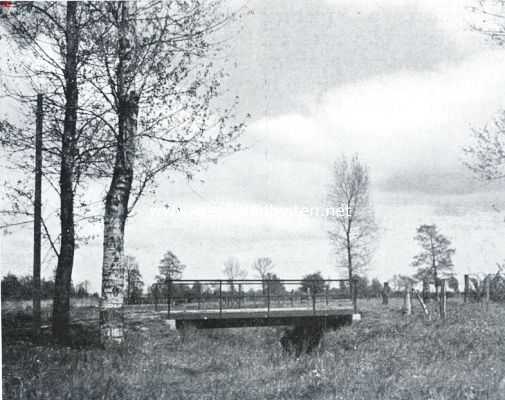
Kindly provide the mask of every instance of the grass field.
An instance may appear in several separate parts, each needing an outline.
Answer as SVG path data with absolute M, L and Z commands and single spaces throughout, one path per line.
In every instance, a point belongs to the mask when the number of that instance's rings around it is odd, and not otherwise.
M 256 328 L 178 332 L 168 330 L 166 322 L 157 318 L 129 322 L 128 337 L 124 347 L 105 351 L 93 344 L 97 334 L 93 328 L 75 327 L 76 340 L 84 339 L 80 348 L 51 345 L 35 346 L 20 335 L 11 335 L 3 329 L 3 397 L 7 399 L 327 399 L 505 399 L 505 306 L 492 304 L 487 314 L 479 304 L 465 305 L 449 302 L 447 320 L 443 322 L 435 318 L 428 322 L 419 314 L 408 317 L 401 315 L 397 302 L 386 308 L 373 301 L 362 301 L 364 316 L 362 322 L 327 333 L 318 351 L 298 358 L 284 353 L 279 344 L 281 328 Z

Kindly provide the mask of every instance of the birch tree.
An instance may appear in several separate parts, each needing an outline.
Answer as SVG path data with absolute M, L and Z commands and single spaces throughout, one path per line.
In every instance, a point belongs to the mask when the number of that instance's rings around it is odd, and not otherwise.
M 219 11 L 220 2 L 194 3 L 182 1 L 168 2 L 148 1 L 137 4 L 129 2 L 95 4 L 101 19 L 92 35 L 96 45 L 94 51 L 97 66 L 88 73 L 104 103 L 103 109 L 110 105 L 110 112 L 104 113 L 103 117 L 115 131 L 114 167 L 105 203 L 104 226 L 104 252 L 102 270 L 101 332 L 103 341 L 122 341 L 123 335 L 121 308 L 124 296 L 123 259 L 125 226 L 127 217 L 144 193 L 154 185 L 158 175 L 169 170 L 185 173 L 188 178 L 210 162 L 216 162 L 222 155 L 240 149 L 235 140 L 243 130 L 243 122 L 237 122 L 231 106 L 221 110 L 211 101 L 220 94 L 219 86 L 224 76 L 222 70 L 214 68 L 213 61 L 220 48 L 211 42 L 211 35 L 231 20 Z
M 343 157 L 333 165 L 333 182 L 328 195 L 328 201 L 329 209 L 334 211 L 329 213 L 328 217 L 330 226 L 329 237 L 334 248 L 337 259 L 337 264 L 347 269 L 349 279 L 352 280 L 353 276 L 366 267 L 369 262 L 373 248 L 373 244 L 376 237 L 377 228 L 369 194 L 370 188 L 370 182 L 368 169 L 359 159 L 356 154 L 349 160 Z

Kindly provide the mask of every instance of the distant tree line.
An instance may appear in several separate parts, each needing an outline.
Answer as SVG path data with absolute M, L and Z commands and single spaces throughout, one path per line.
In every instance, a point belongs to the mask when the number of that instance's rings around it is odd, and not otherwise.
M 32 299 L 33 283 L 32 276 L 28 275 L 22 276 L 18 276 L 10 273 L 2 278 L 1 285 L 1 300 L 28 300 Z M 89 291 L 89 281 L 85 281 L 74 285 L 72 282 L 70 292 L 72 297 L 80 297 L 98 296 L 97 292 L 92 295 Z M 42 278 L 41 281 L 41 299 L 52 299 L 54 295 L 55 284 L 53 280 L 49 280 Z

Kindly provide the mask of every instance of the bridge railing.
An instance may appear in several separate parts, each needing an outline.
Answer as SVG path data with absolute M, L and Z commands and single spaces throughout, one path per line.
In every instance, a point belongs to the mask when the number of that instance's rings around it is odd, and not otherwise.
M 335 307 L 352 305 L 355 313 L 357 309 L 357 285 L 348 279 L 301 280 L 293 279 L 268 279 L 264 280 L 256 279 L 213 279 L 201 280 L 177 279 L 155 284 L 152 288 L 151 298 L 157 310 L 165 303 L 169 316 L 172 311 L 193 310 L 215 310 L 222 314 L 225 310 L 242 309 L 265 309 L 268 314 L 273 308 L 312 308 L 314 313 L 318 310 L 330 309 Z

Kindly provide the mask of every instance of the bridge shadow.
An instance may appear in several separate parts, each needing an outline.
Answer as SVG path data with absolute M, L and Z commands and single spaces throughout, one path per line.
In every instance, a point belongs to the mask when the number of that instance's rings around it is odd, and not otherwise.
M 293 354 L 298 357 L 303 353 L 309 353 L 318 348 L 319 345 L 326 331 L 331 330 L 335 330 L 352 323 L 352 317 L 346 316 L 342 316 L 331 320 L 330 325 L 326 319 L 310 320 L 303 324 L 299 324 L 286 329 L 280 340 L 281 346 L 286 353 Z

